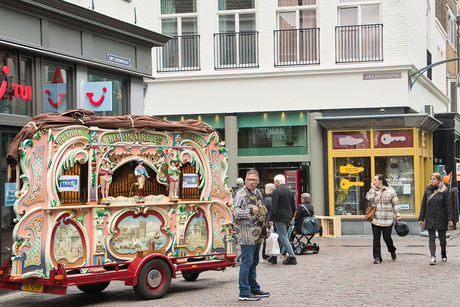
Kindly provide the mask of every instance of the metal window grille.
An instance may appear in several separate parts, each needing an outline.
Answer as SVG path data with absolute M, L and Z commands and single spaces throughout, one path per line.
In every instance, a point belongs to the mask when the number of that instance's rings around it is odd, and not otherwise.
M 258 32 L 233 32 L 229 33 L 220 33 L 214 34 L 214 65 L 215 69 L 242 68 L 259 67 L 259 61 L 258 38 Z
M 320 28 L 306 28 L 304 29 L 276 30 L 274 31 L 275 53 L 275 66 L 303 65 L 320 64 L 320 51 L 319 53 L 320 46 L 319 42 L 320 32 Z
M 339 26 L 336 27 L 336 63 L 358 62 L 383 61 L 383 24 L 371 24 L 369 25 Z
M 175 36 L 166 44 L 162 47 L 158 49 L 157 56 L 157 71 L 160 72 L 183 71 L 193 71 L 200 70 L 200 35 L 190 35 L 188 36 Z

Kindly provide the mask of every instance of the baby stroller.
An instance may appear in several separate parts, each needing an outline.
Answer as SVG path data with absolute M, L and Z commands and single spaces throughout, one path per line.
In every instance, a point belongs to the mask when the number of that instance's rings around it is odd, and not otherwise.
M 293 250 L 296 255 L 301 255 L 310 253 L 317 254 L 320 248 L 318 244 L 310 242 L 317 232 L 322 237 L 322 227 L 319 226 L 319 222 L 317 218 L 313 216 L 304 218 L 300 227 L 296 227 L 295 226 L 296 232 L 291 235 L 291 243 Z M 302 241 L 303 238 L 305 238 L 307 242 Z M 301 229 L 299 234 L 299 228 Z

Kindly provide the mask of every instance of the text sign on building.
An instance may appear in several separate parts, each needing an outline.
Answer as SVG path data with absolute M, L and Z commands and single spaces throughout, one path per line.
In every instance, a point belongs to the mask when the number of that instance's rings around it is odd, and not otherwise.
M 198 187 L 198 174 L 183 174 L 183 180 L 182 187 L 185 188 L 194 188 Z
M 363 74 L 363 80 L 368 80 L 385 79 L 393 79 L 400 78 L 402 77 L 402 73 L 400 72 L 396 73 L 385 73 L 367 74 Z
M 129 67 L 131 67 L 131 60 L 127 58 L 125 58 L 118 56 L 110 54 L 107 54 L 106 56 L 108 62 L 117 64 Z
M 73 175 L 64 175 L 60 176 L 60 188 L 61 192 L 78 192 L 79 190 L 79 176 Z

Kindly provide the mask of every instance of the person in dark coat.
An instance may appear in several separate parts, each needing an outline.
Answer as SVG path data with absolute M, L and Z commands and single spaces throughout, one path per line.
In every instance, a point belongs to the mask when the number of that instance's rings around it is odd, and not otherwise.
M 289 224 L 291 223 L 296 207 L 294 199 L 294 195 L 290 189 L 285 184 L 285 176 L 280 174 L 275 176 L 274 181 L 276 188 L 272 196 L 272 204 L 270 210 L 270 227 L 274 224 L 280 245 L 280 249 L 283 247 L 290 257 L 283 261 L 283 265 L 295 265 L 297 264 L 294 252 L 287 236 Z M 269 262 L 274 264 L 277 262 Z
M 264 200 L 263 199 L 263 204 L 267 210 L 266 221 L 266 225 L 269 225 L 270 209 L 272 202 L 272 194 L 275 189 L 275 185 L 271 183 L 269 183 L 265 185 L 265 192 L 266 196 Z M 262 258 L 266 260 L 270 257 L 265 254 L 266 245 L 266 241 L 264 241 L 262 251 Z
M 430 175 L 430 185 L 425 190 L 422 201 L 419 219 L 419 226 L 425 226 L 429 235 L 429 248 L 431 256 L 430 265 L 436 264 L 436 245 L 435 241 L 436 237 L 436 231 L 437 229 L 441 248 L 441 253 L 442 261 L 447 261 L 446 246 L 446 232 L 448 229 L 448 224 L 451 228 L 453 226 L 454 216 L 450 192 L 443 183 L 441 175 L 438 173 L 434 173 Z
M 308 217 L 314 216 L 314 208 L 312 204 L 311 203 L 311 195 L 308 193 L 302 193 L 301 198 L 301 203 L 298 207 L 295 215 L 294 230 L 291 234 L 290 241 L 294 241 L 295 234 L 301 234 L 302 232 L 302 224 L 305 218 Z

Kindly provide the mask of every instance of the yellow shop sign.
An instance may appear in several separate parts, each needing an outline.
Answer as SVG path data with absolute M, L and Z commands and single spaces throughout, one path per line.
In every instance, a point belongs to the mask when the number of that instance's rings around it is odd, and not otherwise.
M 354 174 L 359 173 L 365 170 L 364 169 L 363 167 L 356 167 L 350 164 L 345 165 L 347 166 L 340 166 L 340 173 L 345 173 Z

